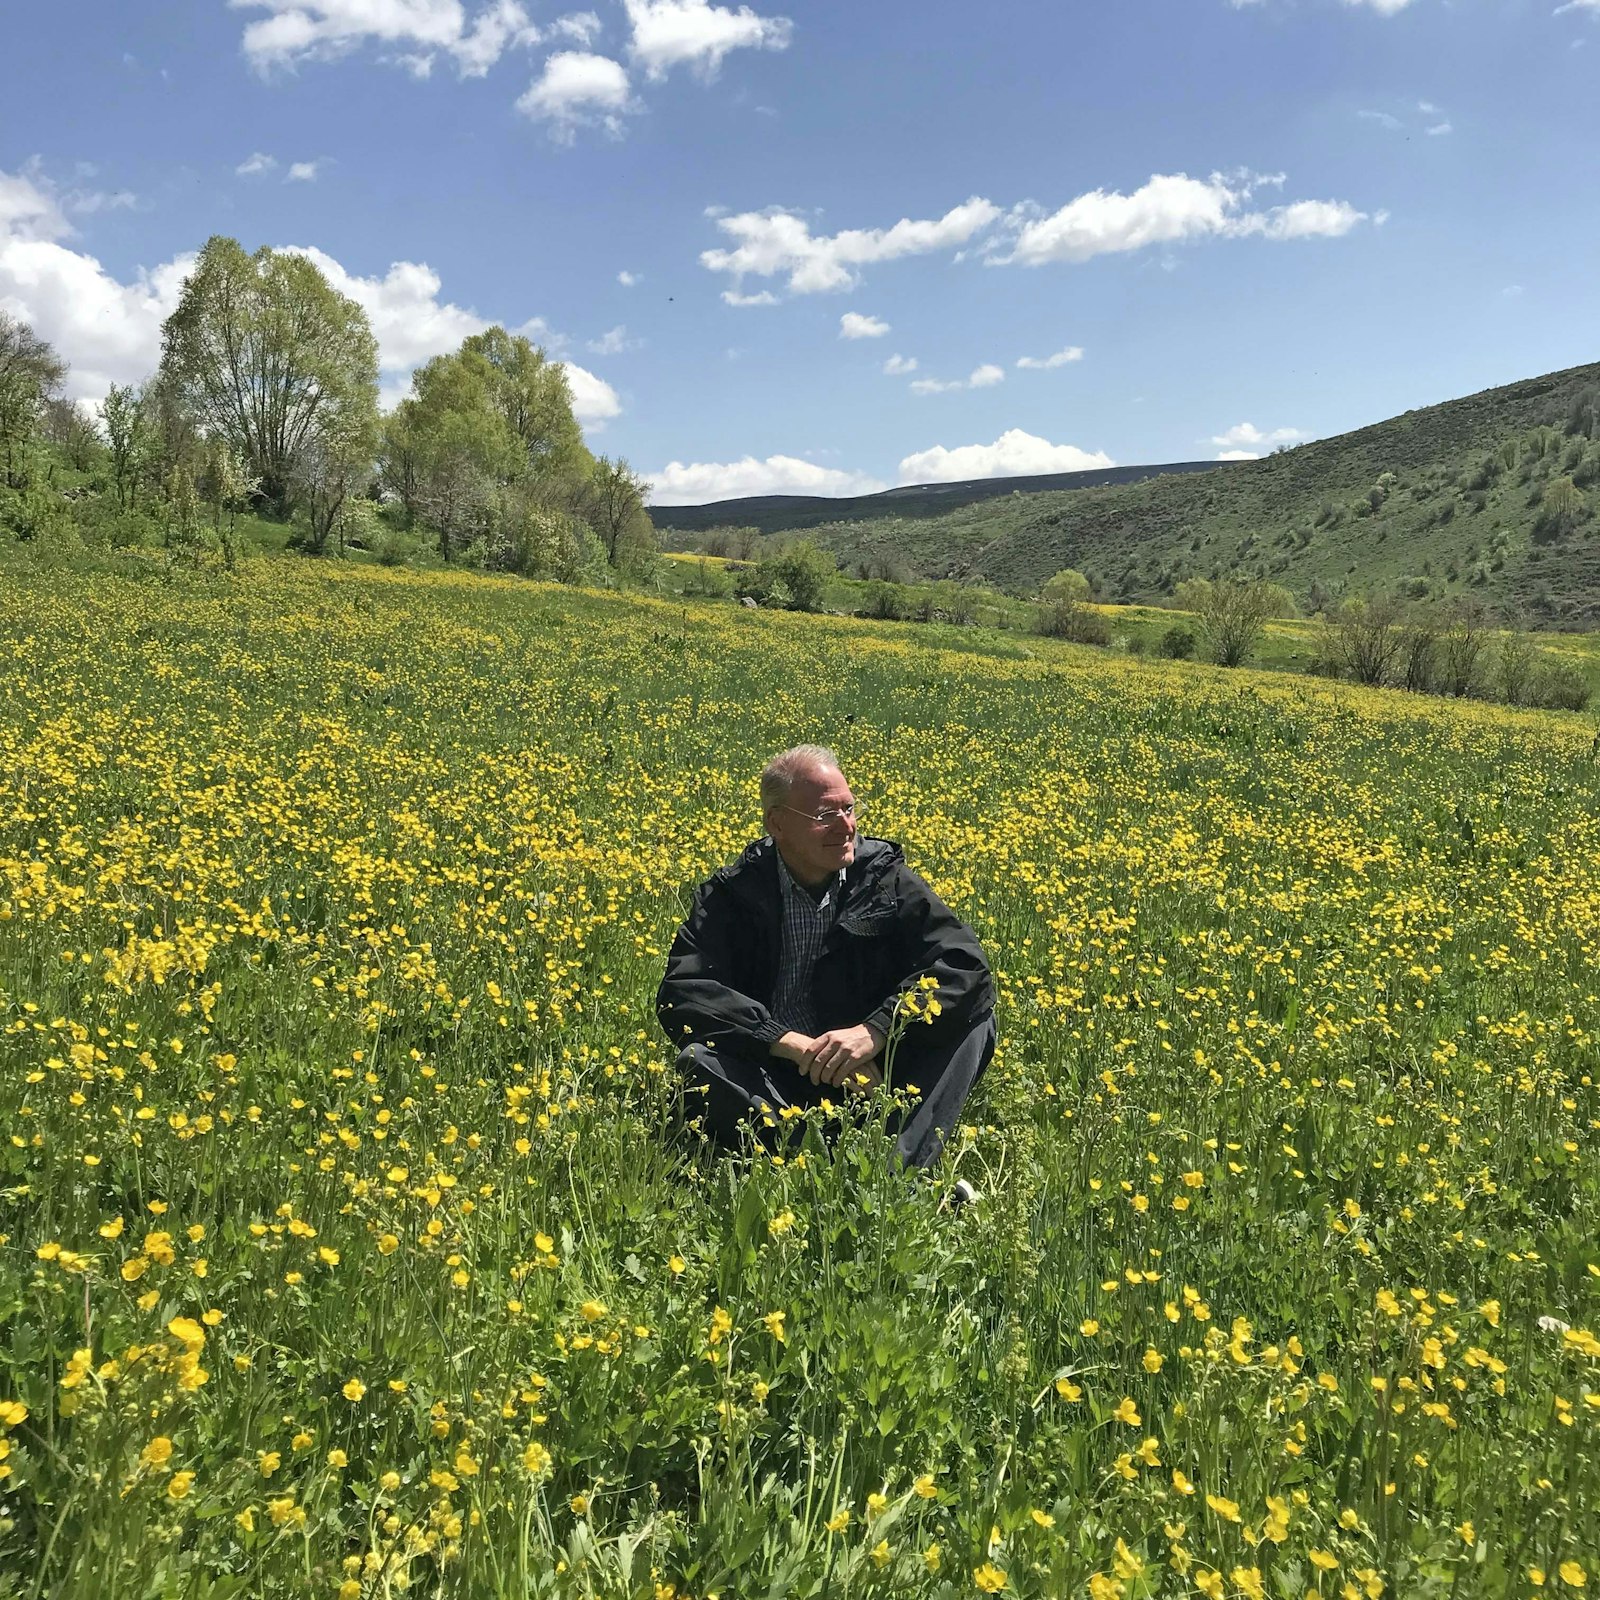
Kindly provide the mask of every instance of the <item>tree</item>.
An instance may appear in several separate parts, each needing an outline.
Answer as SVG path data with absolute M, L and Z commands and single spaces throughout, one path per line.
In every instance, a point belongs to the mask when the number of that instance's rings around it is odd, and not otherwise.
M 1359 683 L 1382 686 L 1390 681 L 1403 644 L 1403 613 L 1398 601 L 1390 595 L 1370 595 L 1348 601 L 1338 610 L 1334 624 L 1338 657 Z
M 63 398 L 46 398 L 40 408 L 38 425 L 41 436 L 63 456 L 70 466 L 78 471 L 87 473 L 92 470 L 103 448 L 103 442 L 93 420 L 74 403 Z
M 1041 591 L 1041 597 L 1046 605 L 1087 601 L 1092 593 L 1090 582 L 1082 572 L 1071 568 L 1059 570 L 1046 582 Z
M 654 549 L 654 529 L 644 504 L 644 495 L 648 486 L 630 467 L 625 459 L 602 456 L 595 461 L 583 501 L 585 517 L 605 548 L 610 566 L 623 566 L 630 554 Z
M 436 357 L 412 374 L 412 394 L 399 403 L 385 430 L 386 476 L 394 482 L 394 453 L 398 447 L 405 455 L 404 473 L 410 484 L 410 508 L 438 533 L 441 557 L 448 563 L 464 544 L 490 533 L 501 488 L 517 475 L 525 458 L 524 448 L 492 394 L 488 363 L 456 353 Z
M 1397 676 L 1401 687 L 1416 693 L 1431 693 L 1437 681 L 1440 654 L 1441 622 L 1437 609 L 1426 604 L 1413 607 L 1406 616 L 1401 628 L 1400 646 L 1397 655 Z
M 1530 704 L 1533 684 L 1536 650 L 1531 639 L 1513 627 L 1501 635 L 1498 653 L 1498 665 L 1502 692 L 1506 703 L 1517 706 Z
M 1198 613 L 1202 612 L 1210 601 L 1212 586 L 1210 581 L 1200 576 L 1181 580 L 1173 591 L 1170 604 L 1175 609 Z
M 307 451 L 327 452 L 359 431 L 358 419 L 376 406 L 377 348 L 361 306 L 333 289 L 314 262 L 301 254 L 264 248 L 249 256 L 233 238 L 213 236 L 205 245 L 164 328 L 160 374 L 203 432 L 223 439 L 242 455 L 268 504 L 281 515 L 289 510 L 297 472 Z
M 523 451 L 524 471 L 545 479 L 565 477 L 577 484 L 587 477 L 593 464 L 573 412 L 571 392 L 563 365 L 549 360 L 543 350 L 524 337 L 496 325 L 465 340 L 458 355 L 470 363 L 481 363 L 488 394 Z
M 1567 532 L 1579 518 L 1585 504 L 1584 497 L 1569 475 L 1554 478 L 1543 491 L 1541 507 L 1553 530 L 1558 533 Z
M 1222 667 L 1240 666 L 1254 650 L 1268 618 L 1276 614 L 1278 586 L 1235 579 L 1225 579 L 1209 585 L 1210 593 L 1199 610 L 1199 620 L 1211 660 Z
M 26 488 L 28 448 L 34 436 L 42 407 L 59 393 L 68 370 L 48 342 L 37 336 L 29 325 L 0 310 L 0 456 L 3 460 L 6 486 L 16 489 Z
M 102 404 L 102 418 L 109 450 L 113 482 L 119 509 L 126 511 L 136 498 L 141 481 L 150 468 L 154 445 L 150 416 L 141 393 L 132 386 L 111 385 Z
M 341 409 L 334 426 L 319 429 L 298 454 L 292 481 L 305 506 L 309 521 L 308 547 L 314 554 L 322 554 L 332 533 L 342 526 L 341 519 L 347 502 L 371 484 L 379 431 L 375 397 L 369 394 L 366 405 L 357 404 Z
M 1472 600 L 1461 600 L 1452 606 L 1439 639 L 1438 656 L 1439 663 L 1438 686 L 1444 692 L 1457 697 L 1469 696 L 1478 688 L 1481 674 L 1481 660 L 1489 639 L 1488 618 L 1482 606 Z
M 771 575 L 786 590 L 793 607 L 803 611 L 814 611 L 819 609 L 826 585 L 838 569 L 834 558 L 807 539 L 796 543 L 762 566 L 771 570 Z

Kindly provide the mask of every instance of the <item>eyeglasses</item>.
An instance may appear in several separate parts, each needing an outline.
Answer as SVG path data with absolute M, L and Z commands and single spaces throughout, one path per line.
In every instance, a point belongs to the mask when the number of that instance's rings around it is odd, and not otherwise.
M 839 808 L 825 808 L 816 813 L 811 813 L 786 805 L 780 807 L 803 817 L 814 825 L 820 827 L 830 827 L 842 819 L 853 823 L 859 818 L 859 808 L 853 801 L 850 805 Z

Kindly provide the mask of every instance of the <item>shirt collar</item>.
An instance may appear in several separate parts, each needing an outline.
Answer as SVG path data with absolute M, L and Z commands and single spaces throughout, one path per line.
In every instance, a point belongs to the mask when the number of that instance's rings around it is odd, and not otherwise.
M 794 895 L 801 895 L 819 909 L 829 908 L 835 901 L 844 884 L 846 871 L 842 868 L 828 879 L 820 896 L 814 895 L 795 879 L 776 844 L 774 842 L 774 854 L 778 865 L 781 887 L 785 900 Z

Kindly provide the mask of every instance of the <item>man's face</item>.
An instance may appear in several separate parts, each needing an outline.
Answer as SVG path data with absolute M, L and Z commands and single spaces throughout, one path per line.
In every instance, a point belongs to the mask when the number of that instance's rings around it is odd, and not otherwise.
M 818 813 L 854 806 L 854 795 L 842 773 L 832 768 L 812 768 L 795 778 L 785 803 L 768 808 L 765 817 L 768 831 L 779 848 L 788 867 L 798 881 L 812 888 L 854 861 L 857 832 L 855 818 L 836 816 L 824 825 L 813 820 Z

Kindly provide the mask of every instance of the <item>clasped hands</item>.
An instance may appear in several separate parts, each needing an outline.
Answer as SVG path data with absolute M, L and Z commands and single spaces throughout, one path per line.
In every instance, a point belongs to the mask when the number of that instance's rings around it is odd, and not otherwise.
M 837 1086 L 864 1093 L 881 1085 L 883 1078 L 876 1059 L 883 1047 L 883 1036 L 873 1027 L 862 1025 L 833 1029 L 814 1037 L 790 1031 L 772 1045 L 772 1053 L 790 1061 L 814 1084 Z

